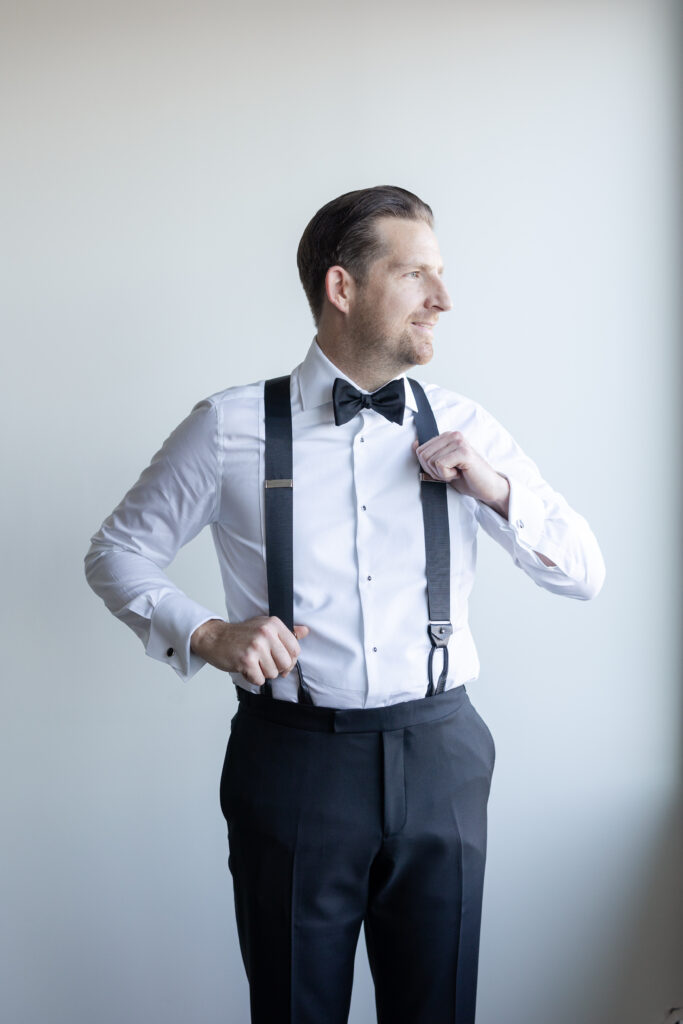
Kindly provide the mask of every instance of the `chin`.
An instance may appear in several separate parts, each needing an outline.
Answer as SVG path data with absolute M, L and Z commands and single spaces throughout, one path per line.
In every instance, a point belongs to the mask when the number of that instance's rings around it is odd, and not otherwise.
M 401 343 L 398 348 L 397 353 L 399 361 L 408 366 L 424 365 L 432 359 L 433 355 L 433 343 L 431 339 L 426 337 L 417 339 L 412 335 L 405 333 L 401 339 Z
M 433 356 L 433 346 L 430 342 L 426 342 L 414 351 L 414 365 L 423 365 L 429 362 Z

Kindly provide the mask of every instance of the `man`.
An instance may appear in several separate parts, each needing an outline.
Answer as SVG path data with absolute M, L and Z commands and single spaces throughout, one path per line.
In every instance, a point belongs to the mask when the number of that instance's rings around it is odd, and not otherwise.
M 356 943 L 364 925 L 380 1024 L 472 1024 L 474 1019 L 488 796 L 494 757 L 492 737 L 464 691 L 480 670 L 467 619 L 467 603 L 474 576 L 477 529 L 481 526 L 540 587 L 583 600 L 597 595 L 605 576 L 601 553 L 587 523 L 544 480 L 507 432 L 476 401 L 405 376 L 408 369 L 431 360 L 436 322 L 450 307 L 430 208 L 411 192 L 380 186 L 343 195 L 318 211 L 304 232 L 298 251 L 299 272 L 318 330 L 306 356 L 289 379 L 230 388 L 200 403 L 170 437 L 94 539 L 86 559 L 87 579 L 111 610 L 142 638 L 148 654 L 168 663 L 187 680 L 206 662 L 232 675 L 239 698 L 223 769 L 220 800 L 227 821 L 239 938 L 250 987 L 252 1021 L 262 1024 L 342 1024 L 348 1017 Z M 224 578 L 229 621 L 192 601 L 163 572 L 179 548 L 209 524 Z

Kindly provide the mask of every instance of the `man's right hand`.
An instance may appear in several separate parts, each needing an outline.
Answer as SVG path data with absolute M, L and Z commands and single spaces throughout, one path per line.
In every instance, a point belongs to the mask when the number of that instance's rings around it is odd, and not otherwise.
M 277 616 L 258 616 L 241 622 L 231 623 L 218 619 L 212 619 L 199 626 L 192 634 L 190 644 L 192 651 L 214 666 L 224 671 L 238 672 L 250 683 L 262 685 L 265 680 L 287 675 L 294 667 L 300 652 L 298 640 L 303 638 L 310 632 L 307 626 L 295 625 L 292 633 Z

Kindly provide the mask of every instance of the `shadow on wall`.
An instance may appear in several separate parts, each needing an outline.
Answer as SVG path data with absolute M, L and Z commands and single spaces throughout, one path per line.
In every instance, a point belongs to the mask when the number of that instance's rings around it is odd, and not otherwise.
M 683 827 L 678 786 L 666 793 L 654 783 L 650 792 L 620 790 L 566 793 L 560 798 L 563 813 L 549 818 L 533 791 L 515 801 L 515 831 L 505 827 L 506 841 L 494 841 L 485 908 L 478 1016 L 479 1024 L 491 1024 L 500 1019 L 512 1024 L 663 1024 L 667 1010 L 683 1001 L 683 917 L 681 913 L 681 866 L 683 862 Z
M 597 994 L 595 1020 L 611 1024 L 662 1024 L 669 1007 L 683 1005 L 683 879 L 683 829 L 681 798 L 679 793 L 663 813 L 658 833 L 654 834 L 651 846 L 630 877 L 625 877 L 622 894 L 620 941 L 613 938 L 611 948 L 605 949 L 600 966 L 600 990 Z M 679 979 L 677 991 L 666 990 L 671 977 Z M 597 978 L 592 985 L 597 990 Z
M 683 828 L 680 793 L 662 808 L 657 828 L 651 824 L 647 831 L 652 841 L 627 865 L 619 864 L 619 885 L 613 887 L 596 935 L 595 921 L 591 921 L 591 934 L 586 934 L 586 942 L 597 954 L 581 979 L 591 1008 L 584 1024 L 663 1024 L 668 1010 L 673 1006 L 683 1005 L 683 919 L 680 912 L 683 901 Z M 671 978 L 679 979 L 676 992 L 670 990 Z

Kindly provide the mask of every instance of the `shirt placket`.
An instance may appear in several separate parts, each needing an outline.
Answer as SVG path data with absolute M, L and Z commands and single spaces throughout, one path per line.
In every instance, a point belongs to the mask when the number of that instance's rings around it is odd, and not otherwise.
M 363 625 L 363 642 L 368 684 L 368 694 L 377 692 L 381 687 L 379 668 L 381 651 L 379 638 L 380 610 L 377 605 L 377 578 L 378 566 L 374 563 L 376 546 L 373 542 L 373 511 L 370 497 L 372 468 L 371 447 L 376 437 L 373 421 L 377 414 L 368 409 L 359 416 L 359 426 L 354 438 L 353 449 L 353 466 L 356 503 L 356 547 L 357 585 Z

